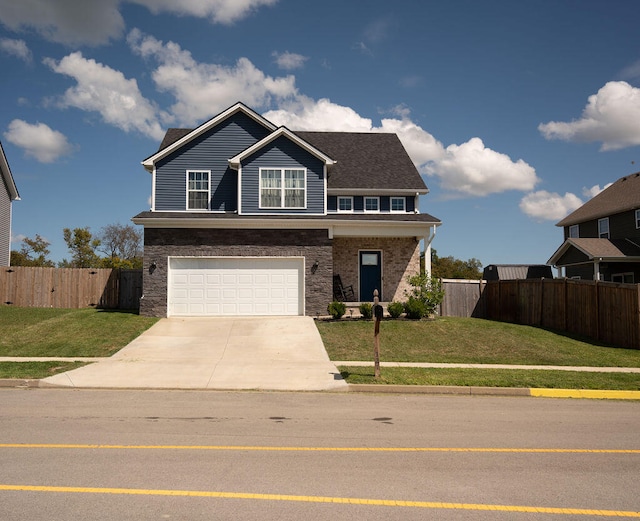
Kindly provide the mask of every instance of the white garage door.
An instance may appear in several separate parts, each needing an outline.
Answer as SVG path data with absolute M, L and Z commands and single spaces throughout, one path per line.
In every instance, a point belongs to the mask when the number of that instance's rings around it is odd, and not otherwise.
M 223 258 L 169 258 L 168 316 L 258 315 L 302 315 L 304 283 L 303 278 L 303 258 Z

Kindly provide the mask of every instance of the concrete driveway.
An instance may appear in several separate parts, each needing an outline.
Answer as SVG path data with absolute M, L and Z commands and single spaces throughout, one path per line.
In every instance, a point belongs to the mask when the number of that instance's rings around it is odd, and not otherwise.
M 98 388 L 193 389 L 239 390 L 244 389 L 279 390 L 346 390 L 347 386 L 335 366 L 330 361 L 311 317 L 213 317 L 209 318 L 170 318 L 161 320 L 112 357 L 84 367 L 44 379 L 41 384 L 59 387 Z

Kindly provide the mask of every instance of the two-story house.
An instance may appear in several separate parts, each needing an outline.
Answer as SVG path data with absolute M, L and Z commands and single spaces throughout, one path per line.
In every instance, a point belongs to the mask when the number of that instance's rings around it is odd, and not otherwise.
M 564 270 L 564 276 L 574 278 L 630 283 L 640 283 L 640 173 L 636 173 L 621 178 L 556 224 L 564 229 L 564 242 L 547 263 Z
M 395 133 L 296 132 L 278 127 L 242 103 L 236 104 L 194 129 L 168 129 L 158 151 L 143 161 L 143 166 L 152 176 L 152 208 L 135 216 L 132 222 L 144 226 L 144 275 L 141 314 L 156 316 L 264 315 L 325 315 L 333 296 L 333 275 L 339 275 L 344 286 L 353 286 L 356 301 L 373 301 L 373 290 L 378 289 L 381 301 L 404 300 L 408 276 L 419 272 L 421 239 L 430 258 L 430 245 L 440 221 L 433 216 L 419 212 L 419 197 L 429 191 Z
M 0 144 L 0 266 L 10 266 L 11 239 L 12 202 L 19 199 L 19 195 L 1 143 Z

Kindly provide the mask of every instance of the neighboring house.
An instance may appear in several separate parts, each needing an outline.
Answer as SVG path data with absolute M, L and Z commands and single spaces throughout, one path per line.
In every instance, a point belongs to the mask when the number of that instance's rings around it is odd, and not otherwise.
M 640 172 L 621 178 L 559 222 L 556 226 L 563 227 L 565 241 L 549 260 L 548 263 L 564 269 L 566 277 L 573 278 L 630 283 L 640 283 Z
M 19 200 L 19 194 L 15 185 L 1 142 L 0 145 L 0 266 L 10 266 L 11 238 L 12 201 Z
M 429 190 L 395 134 L 369 133 L 295 132 L 276 126 L 240 102 L 194 129 L 169 129 L 158 151 L 141 164 L 152 174 L 152 208 L 133 217 L 133 222 L 144 226 L 144 276 L 141 314 L 158 316 L 261 315 L 327 315 L 327 305 L 333 300 L 333 275 L 339 275 L 344 286 L 353 286 L 356 301 L 372 301 L 374 288 L 379 290 L 381 301 L 404 300 L 408 276 L 419 272 L 421 239 L 430 258 L 430 245 L 440 221 L 431 215 L 419 213 L 419 197 Z
M 551 266 L 547 265 L 497 265 L 493 264 L 485 267 L 483 271 L 483 280 L 507 280 L 528 279 L 553 278 Z

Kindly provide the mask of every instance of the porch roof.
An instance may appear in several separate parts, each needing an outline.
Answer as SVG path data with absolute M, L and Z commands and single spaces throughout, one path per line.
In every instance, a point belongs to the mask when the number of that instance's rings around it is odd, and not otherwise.
M 565 241 L 549 260 L 547 264 L 559 265 L 563 265 L 561 262 L 562 258 L 570 249 L 574 248 L 583 254 L 591 261 L 627 261 L 640 262 L 640 245 L 628 239 L 575 238 L 570 238 Z

